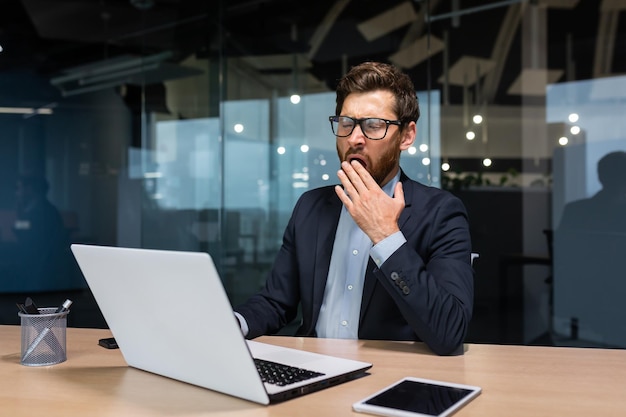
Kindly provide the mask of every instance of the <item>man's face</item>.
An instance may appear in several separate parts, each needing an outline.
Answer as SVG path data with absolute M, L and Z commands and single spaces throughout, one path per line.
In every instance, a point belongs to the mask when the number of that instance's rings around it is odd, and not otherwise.
M 356 125 L 351 135 L 347 137 L 337 137 L 337 150 L 340 162 L 356 159 L 363 165 L 378 184 L 383 187 L 396 173 L 399 167 L 400 152 L 410 146 L 414 139 L 415 123 L 411 122 L 401 133 L 400 126 L 390 125 L 384 138 L 380 140 L 370 140 L 363 133 L 360 126 Z M 353 93 L 347 96 L 343 104 L 340 115 L 357 119 L 366 118 L 380 118 L 390 120 L 397 120 L 397 115 L 391 110 L 395 99 L 391 92 L 382 90 L 377 90 L 372 92 L 362 93 Z

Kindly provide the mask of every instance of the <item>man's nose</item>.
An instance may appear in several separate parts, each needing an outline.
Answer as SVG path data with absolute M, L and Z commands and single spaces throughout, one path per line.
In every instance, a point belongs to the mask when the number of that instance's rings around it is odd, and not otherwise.
M 367 139 L 364 134 L 362 130 L 361 125 L 357 123 L 352 132 L 350 136 L 347 138 L 349 143 L 351 147 L 355 147 L 361 145 L 363 145 Z

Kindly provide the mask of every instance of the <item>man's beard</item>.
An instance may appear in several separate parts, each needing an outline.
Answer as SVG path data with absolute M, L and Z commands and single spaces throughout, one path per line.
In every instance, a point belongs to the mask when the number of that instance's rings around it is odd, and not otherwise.
M 383 154 L 378 157 L 376 161 L 373 161 L 369 156 L 363 155 L 358 151 L 351 148 L 346 151 L 345 155 L 342 156 L 337 148 L 337 150 L 340 161 L 347 161 L 349 156 L 352 154 L 358 154 L 363 156 L 366 160 L 367 166 L 366 168 L 378 185 L 382 187 L 384 182 L 389 174 L 398 166 L 400 156 L 399 141 L 400 143 L 399 131 L 392 138 L 388 138 L 393 142 L 386 150 Z

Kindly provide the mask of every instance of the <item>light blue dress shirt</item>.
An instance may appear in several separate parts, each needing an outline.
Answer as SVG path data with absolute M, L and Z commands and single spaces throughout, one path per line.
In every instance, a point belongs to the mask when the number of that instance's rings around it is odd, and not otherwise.
M 363 287 L 366 269 L 370 255 L 378 267 L 406 241 L 401 232 L 397 232 L 373 246 L 371 241 L 368 237 L 356 224 L 344 206 L 341 212 L 335 238 L 323 301 L 316 326 L 317 336 L 327 338 L 357 339 Z M 400 172 L 382 189 L 387 195 L 391 196 L 396 184 L 399 180 Z

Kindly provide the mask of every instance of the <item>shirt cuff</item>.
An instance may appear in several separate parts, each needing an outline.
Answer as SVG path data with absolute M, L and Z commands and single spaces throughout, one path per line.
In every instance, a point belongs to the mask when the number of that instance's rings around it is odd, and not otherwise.
M 384 239 L 377 244 L 372 247 L 370 251 L 370 255 L 378 267 L 380 268 L 383 263 L 401 246 L 406 242 L 406 239 L 400 230 Z
M 240 325 L 242 333 L 245 338 L 249 332 L 249 328 L 247 322 L 243 316 L 237 312 L 233 312 L 238 321 Z

